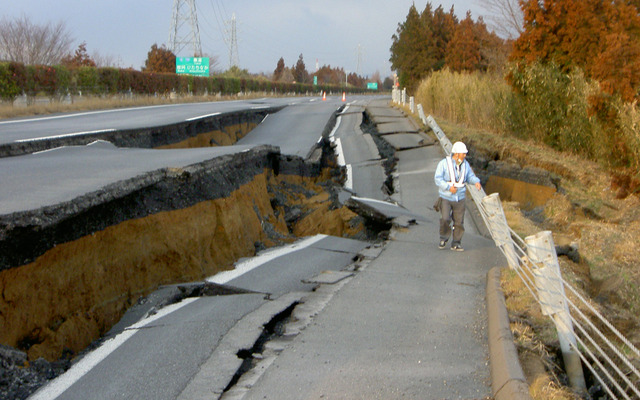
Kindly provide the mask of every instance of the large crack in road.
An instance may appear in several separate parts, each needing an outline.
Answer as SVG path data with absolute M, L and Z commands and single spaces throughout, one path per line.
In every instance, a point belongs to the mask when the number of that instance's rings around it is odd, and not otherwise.
M 1 392 L 12 398 L 24 398 L 43 383 L 68 369 L 72 358 L 96 345 L 97 341 L 116 325 L 128 309 L 140 303 L 161 285 L 195 281 L 233 267 L 233 263 L 241 257 L 249 257 L 266 248 L 292 242 L 300 237 L 322 234 L 366 240 L 379 240 L 379 229 L 388 229 L 388 224 L 372 223 L 348 208 L 340 200 L 345 171 L 337 165 L 335 155 L 329 143 L 322 141 L 320 161 L 310 162 L 297 157 L 284 156 L 271 146 L 261 146 L 252 150 L 221 157 L 182 169 L 167 169 L 146 174 L 142 179 L 128 181 L 119 186 L 112 186 L 110 192 L 98 191 L 68 202 L 29 212 L 0 216 L 0 246 L 3 256 L 0 274 L 0 324 L 3 328 L 0 337 L 0 357 L 2 363 Z M 184 289 L 192 295 L 208 294 L 208 288 L 195 288 Z

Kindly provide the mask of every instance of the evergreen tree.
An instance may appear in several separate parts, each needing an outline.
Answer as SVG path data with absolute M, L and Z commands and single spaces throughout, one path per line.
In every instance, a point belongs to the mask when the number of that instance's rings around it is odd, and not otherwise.
M 294 79 L 299 83 L 307 83 L 309 75 L 306 69 L 302 54 L 300 54 L 299 58 L 296 64 L 293 69 L 293 71 Z
M 411 90 L 416 87 L 422 77 L 426 76 L 429 70 L 423 66 L 427 48 L 429 32 L 425 30 L 423 21 L 414 4 L 410 8 L 405 22 L 398 25 L 397 33 L 392 36 L 393 42 L 391 48 L 391 56 L 390 61 L 393 69 L 398 72 L 399 81 L 401 85 L 406 87 Z M 430 3 L 427 3 L 427 7 L 430 8 Z
M 285 71 L 285 63 L 283 57 L 282 57 L 278 60 L 276 68 L 274 71 L 273 76 L 273 80 L 276 81 L 280 81 Z

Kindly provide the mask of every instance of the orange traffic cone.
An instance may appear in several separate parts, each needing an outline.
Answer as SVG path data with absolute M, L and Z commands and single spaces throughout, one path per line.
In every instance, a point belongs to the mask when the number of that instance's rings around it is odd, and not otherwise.
M 342 99 L 343 102 L 347 101 L 346 100 L 346 92 L 343 92 Z
M 326 101 L 326 92 L 323 92 L 323 95 L 322 100 L 325 101 Z

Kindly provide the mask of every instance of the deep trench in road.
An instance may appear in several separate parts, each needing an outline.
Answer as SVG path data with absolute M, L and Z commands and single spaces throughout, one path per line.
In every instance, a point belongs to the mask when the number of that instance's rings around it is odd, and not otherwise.
M 0 271 L 0 323 L 3 327 L 0 340 L 0 397 L 22 399 L 70 367 L 73 360 L 98 346 L 105 333 L 120 320 L 126 311 L 162 285 L 197 281 L 233 267 L 235 261 L 243 257 L 249 257 L 266 248 L 290 243 L 301 237 L 324 234 L 376 242 L 383 239 L 390 224 L 363 217 L 342 204 L 340 198 L 346 171 L 337 165 L 335 152 L 329 141 L 322 141 L 320 158 L 313 162 L 282 154 L 268 146 L 235 155 L 191 171 L 171 170 L 157 181 L 73 216 L 63 218 L 45 227 L 14 233 L 14 248 L 22 249 L 17 258 L 9 260 L 13 267 Z M 224 288 L 192 287 L 182 296 L 225 295 Z M 384 140 L 377 140 L 381 155 L 388 160 L 385 166 L 389 175 L 394 163 L 393 150 Z M 228 127 L 236 141 L 253 128 L 255 124 L 243 127 Z M 213 137 L 220 137 L 220 132 L 199 134 L 195 144 L 214 143 Z M 370 132 L 375 127 L 364 117 L 363 129 Z M 386 182 L 387 191 L 392 192 L 393 184 Z M 191 147 L 190 143 L 182 142 L 177 147 Z M 51 239 L 56 235 L 62 236 L 66 240 Z

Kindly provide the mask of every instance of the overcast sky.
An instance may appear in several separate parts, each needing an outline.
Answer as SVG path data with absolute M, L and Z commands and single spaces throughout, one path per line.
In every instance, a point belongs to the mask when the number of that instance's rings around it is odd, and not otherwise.
M 202 47 L 207 56 L 218 56 L 218 69 L 223 70 L 229 68 L 229 50 L 224 38 L 230 38 L 231 18 L 234 13 L 236 17 L 239 66 L 253 73 L 272 73 L 280 57 L 284 57 L 286 66 L 293 66 L 302 53 L 308 72 L 315 71 L 316 61 L 322 66 L 341 67 L 350 72 L 356 72 L 360 53 L 360 71 L 363 76 L 370 76 L 378 70 L 383 78 L 390 75 L 389 50 L 398 25 L 405 20 L 412 2 L 421 13 L 427 1 L 400 0 L 195 0 Z M 168 44 L 174 4 L 174 0 L 4 0 L 0 16 L 11 19 L 25 15 L 38 24 L 63 21 L 74 40 L 74 51 L 81 42 L 86 42 L 88 53 L 111 57 L 121 67 L 142 68 L 152 44 Z M 431 2 L 434 8 L 441 4 L 447 12 L 452 5 L 457 15 L 462 19 L 470 9 L 474 20 L 485 13 L 476 0 L 436 0 Z M 184 29 L 190 29 L 190 25 L 184 25 Z

